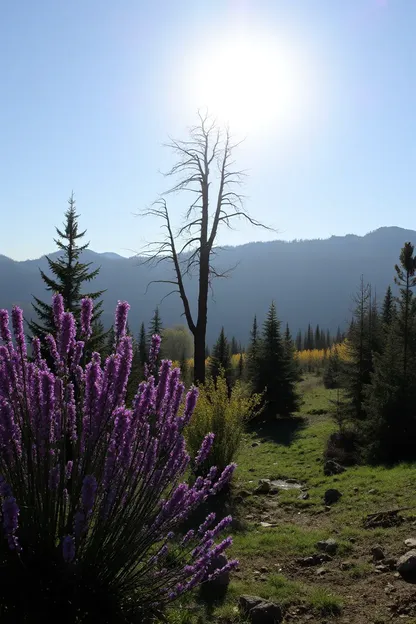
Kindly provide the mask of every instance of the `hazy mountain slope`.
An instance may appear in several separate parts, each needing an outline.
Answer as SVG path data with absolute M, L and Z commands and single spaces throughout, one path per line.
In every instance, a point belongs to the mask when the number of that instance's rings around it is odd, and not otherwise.
M 283 322 L 288 321 L 294 334 L 299 328 L 304 329 L 309 322 L 336 330 L 338 324 L 343 325 L 349 320 L 352 303 L 351 296 L 356 290 L 361 274 L 372 283 L 381 300 L 388 284 L 393 282 L 394 267 L 404 242 L 408 240 L 416 242 L 416 232 L 394 227 L 377 230 L 363 237 L 352 235 L 321 240 L 287 242 L 279 241 L 248 244 L 218 251 L 216 265 L 220 268 L 236 266 L 229 279 L 214 280 L 214 293 L 209 305 L 208 339 L 210 343 L 216 338 L 223 324 L 229 336 L 234 334 L 238 340 L 246 342 L 254 313 L 262 321 L 270 301 L 274 299 Z M 155 284 L 146 289 L 148 282 L 153 279 L 166 279 L 169 275 L 168 264 L 162 265 L 152 270 L 141 265 L 137 258 L 127 259 L 112 253 L 97 254 L 88 250 L 84 258 L 101 267 L 101 271 L 94 285 L 94 290 L 106 288 L 104 321 L 107 326 L 112 322 L 112 314 L 118 299 L 127 299 L 132 307 L 129 323 L 136 333 L 142 320 L 148 323 L 154 308 L 170 290 L 169 285 Z M 31 316 L 31 294 L 47 298 L 38 269 L 47 270 L 46 258 L 17 262 L 0 255 L 0 306 L 9 308 L 15 303 L 23 305 L 27 319 Z M 161 301 L 161 316 L 166 326 L 182 322 L 179 295 L 174 294 Z M 197 282 L 195 278 L 188 283 L 190 301 L 195 304 Z

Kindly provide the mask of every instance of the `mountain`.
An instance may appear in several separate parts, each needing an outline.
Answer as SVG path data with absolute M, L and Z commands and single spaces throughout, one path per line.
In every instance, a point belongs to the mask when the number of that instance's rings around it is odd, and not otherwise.
M 384 227 L 361 237 L 356 235 L 336 236 L 323 240 L 255 242 L 239 246 L 217 249 L 215 265 L 220 271 L 235 266 L 228 279 L 215 279 L 208 314 L 208 343 L 212 344 L 217 337 L 223 324 L 227 334 L 246 344 L 254 313 L 262 323 L 272 298 L 276 303 L 279 316 L 284 323 L 289 322 L 292 332 L 306 328 L 309 322 L 336 331 L 338 325 L 345 326 L 351 317 L 352 299 L 362 275 L 366 281 L 371 283 L 381 302 L 387 286 L 393 282 L 394 266 L 398 259 L 401 248 L 406 241 L 416 242 L 416 232 L 395 227 Z M 148 325 L 154 309 L 159 304 L 164 327 L 183 322 L 180 298 L 176 293 L 166 296 L 172 289 L 171 285 L 156 283 L 147 287 L 151 280 L 172 279 L 171 266 L 163 262 L 153 269 L 143 265 L 139 257 L 125 258 L 111 252 L 100 254 L 87 250 L 82 259 L 102 268 L 94 284 L 94 290 L 105 289 L 103 323 L 110 327 L 117 300 L 126 299 L 131 305 L 129 326 L 136 333 L 142 320 Z M 47 300 L 50 296 L 45 290 L 38 269 L 48 271 L 46 258 L 16 262 L 0 254 L 0 308 L 21 304 L 28 320 L 32 314 L 31 302 L 33 294 Z M 190 300 L 195 308 L 197 281 L 195 277 L 186 282 Z

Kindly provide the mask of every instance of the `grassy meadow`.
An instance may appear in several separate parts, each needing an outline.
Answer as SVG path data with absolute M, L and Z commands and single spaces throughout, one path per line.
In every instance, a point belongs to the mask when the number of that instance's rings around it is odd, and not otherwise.
M 296 417 L 258 426 L 246 434 L 237 459 L 238 467 L 232 488 L 231 500 L 225 501 L 220 514 L 232 513 L 234 543 L 229 555 L 240 559 L 239 569 L 234 573 L 226 595 L 213 602 L 197 594 L 174 606 L 169 615 L 169 621 L 173 624 L 216 622 L 224 624 L 242 621 L 236 608 L 240 594 L 251 594 L 277 602 L 285 609 L 285 622 L 325 622 L 386 624 L 395 620 L 416 624 L 416 593 L 411 585 L 399 578 L 391 563 L 391 569 L 378 569 L 370 551 L 378 544 L 385 553 L 387 565 L 407 551 L 404 540 L 416 536 L 415 465 L 401 464 L 391 468 L 364 466 L 349 467 L 343 474 L 327 477 L 323 473 L 323 455 L 327 439 L 336 426 L 330 417 L 331 399 L 336 399 L 336 390 L 325 390 L 319 377 L 310 374 L 300 383 L 303 399 L 301 411 Z M 397 527 L 365 529 L 363 521 L 367 514 L 389 510 L 397 507 L 407 508 L 401 512 L 404 521 Z M 280 490 L 278 494 L 253 494 L 259 480 L 264 479 L 297 479 L 309 496 L 301 500 L 298 489 Z M 333 537 L 338 543 L 338 549 L 332 560 L 316 566 L 302 566 L 298 560 L 317 553 L 316 542 Z M 327 508 L 323 501 L 325 490 L 336 487 L 342 494 L 341 500 Z

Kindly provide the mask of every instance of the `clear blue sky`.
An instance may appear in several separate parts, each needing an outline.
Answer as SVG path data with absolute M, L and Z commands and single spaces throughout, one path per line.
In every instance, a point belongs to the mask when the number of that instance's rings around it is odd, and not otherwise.
M 250 214 L 276 228 L 280 239 L 310 238 L 349 233 L 363 234 L 384 224 L 416 228 L 416 3 L 411 0 L 124 0 L 23 0 L 2 3 L 0 18 L 1 133 L 0 148 L 0 252 L 16 259 L 32 258 L 53 250 L 54 225 L 60 225 L 70 191 L 74 189 L 83 227 L 87 227 L 92 249 L 129 254 L 157 235 L 158 224 L 133 217 L 167 187 L 159 171 L 169 166 L 171 155 L 161 146 L 168 136 L 185 137 L 185 128 L 194 122 L 197 108 L 209 103 L 198 100 L 201 80 L 211 48 L 222 50 L 234 38 L 276 42 L 281 48 L 280 64 L 285 64 L 283 83 L 292 75 L 297 87 L 285 107 L 298 112 L 275 121 L 268 91 L 276 76 L 271 61 L 255 86 L 258 93 L 255 116 L 246 127 L 237 128 L 248 137 L 235 158 L 251 171 L 245 190 Z M 234 233 L 225 233 L 220 241 L 235 244 L 277 236 L 241 225 Z M 178 215 L 186 208 L 185 198 L 174 198 L 171 209 Z M 232 74 L 234 61 L 224 55 L 224 63 Z M 263 94 L 261 81 L 271 79 Z

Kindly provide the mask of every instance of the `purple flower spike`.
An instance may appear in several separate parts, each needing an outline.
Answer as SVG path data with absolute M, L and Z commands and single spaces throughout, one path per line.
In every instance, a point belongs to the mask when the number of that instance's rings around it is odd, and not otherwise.
M 62 330 L 61 329 L 62 323 L 62 319 L 64 312 L 64 304 L 62 295 L 57 293 L 53 297 L 53 301 L 52 305 L 54 324 L 58 331 Z
M 81 497 L 82 495 L 82 502 L 84 509 L 87 513 L 92 510 L 94 504 L 97 487 L 97 483 L 95 477 L 91 475 L 87 475 L 83 481 L 82 492 Z
M 215 438 L 215 433 L 208 433 L 205 437 L 202 443 L 198 453 L 195 459 L 196 466 L 201 465 L 207 458 L 212 448 L 213 443 Z
M 121 338 L 125 336 L 126 330 L 128 312 L 130 309 L 130 305 L 125 301 L 118 301 L 115 318 L 115 340 L 117 344 Z
M 4 309 L 0 309 L 0 336 L 2 340 L 6 343 L 12 342 L 11 341 L 11 333 L 9 327 L 9 316 L 8 311 Z
M 81 301 L 81 331 L 83 335 L 87 340 L 91 337 L 92 333 L 91 323 L 93 314 L 93 300 L 90 298 L 83 298 Z
M 68 312 L 63 313 L 62 320 L 59 345 L 59 353 L 62 358 L 66 357 L 68 353 L 70 348 L 74 346 L 75 339 L 76 333 L 75 321 L 73 315 Z
M 71 535 L 67 535 L 64 539 L 62 544 L 63 552 L 63 556 L 64 560 L 66 563 L 70 563 L 74 560 L 75 556 L 75 545 L 74 540 Z
M 25 338 L 24 329 L 23 312 L 21 308 L 15 306 L 12 310 L 12 319 L 13 329 L 15 337 L 19 350 L 24 357 L 26 354 L 26 342 Z
M 12 550 L 18 549 L 18 542 L 15 533 L 18 527 L 18 519 L 20 511 L 15 499 L 13 496 L 8 496 L 3 502 L 2 508 L 3 516 L 3 524 L 8 541 L 9 547 Z
M 40 341 L 38 337 L 34 337 L 32 341 L 32 352 L 35 362 L 39 364 L 41 360 L 41 345 Z

